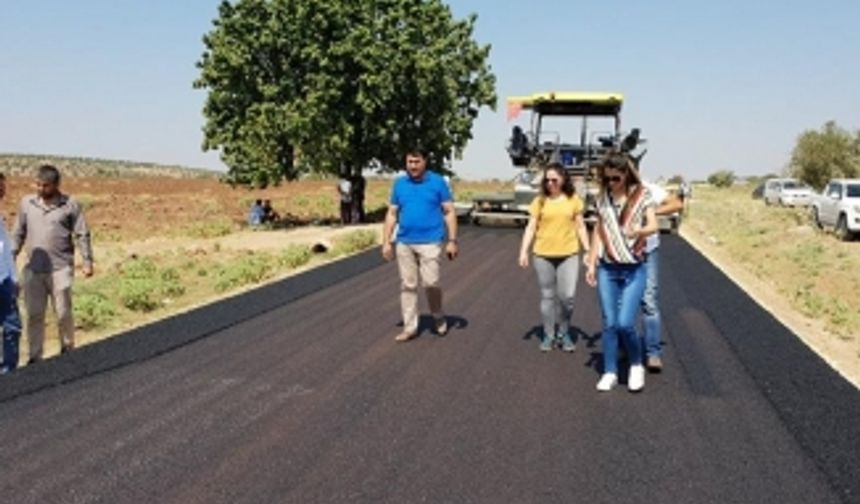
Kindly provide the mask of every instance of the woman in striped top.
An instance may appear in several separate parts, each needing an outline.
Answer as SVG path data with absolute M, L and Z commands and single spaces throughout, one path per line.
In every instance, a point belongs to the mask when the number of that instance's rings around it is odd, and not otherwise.
M 608 156 L 603 162 L 600 194 L 598 198 L 598 220 L 593 230 L 591 252 L 587 259 L 586 281 L 592 286 L 597 286 L 602 313 L 603 327 L 602 337 L 603 373 L 597 385 L 599 391 L 610 391 L 618 383 L 617 356 L 619 340 L 625 345 L 630 363 L 628 389 L 636 393 L 644 387 L 644 368 L 642 364 L 642 344 L 635 328 L 635 322 L 646 284 L 645 253 L 646 237 L 658 231 L 654 203 L 649 192 L 642 183 L 634 164 L 628 155 L 616 153 Z

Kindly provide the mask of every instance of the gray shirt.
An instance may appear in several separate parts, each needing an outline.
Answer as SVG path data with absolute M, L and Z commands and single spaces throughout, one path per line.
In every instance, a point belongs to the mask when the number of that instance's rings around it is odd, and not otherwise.
M 91 266 L 93 261 L 89 230 L 78 202 L 66 195 L 60 194 L 55 202 L 46 202 L 36 195 L 31 195 L 22 199 L 12 235 L 12 252 L 16 257 L 26 241 L 28 253 L 27 267 L 32 271 L 38 273 L 47 273 L 74 265 L 74 241 L 79 245 L 84 265 Z

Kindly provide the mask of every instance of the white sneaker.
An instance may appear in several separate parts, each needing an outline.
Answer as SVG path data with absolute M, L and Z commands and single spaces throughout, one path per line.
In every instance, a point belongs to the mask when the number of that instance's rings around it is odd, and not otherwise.
M 602 392 L 606 392 L 611 390 L 617 384 L 618 380 L 617 375 L 613 373 L 606 373 L 601 376 L 599 381 L 596 386 L 597 390 Z
M 628 391 L 635 392 L 641 391 L 644 387 L 645 381 L 645 370 L 644 366 L 640 364 L 641 365 L 633 365 L 630 367 L 628 381 Z

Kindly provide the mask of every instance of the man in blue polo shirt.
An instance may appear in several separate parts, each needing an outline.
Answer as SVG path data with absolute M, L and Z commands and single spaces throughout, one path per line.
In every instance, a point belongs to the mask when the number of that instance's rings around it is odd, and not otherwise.
M 447 324 L 442 308 L 442 293 L 439 281 L 439 271 L 443 249 L 448 258 L 453 260 L 458 255 L 456 214 L 449 189 L 442 176 L 427 170 L 427 156 L 423 150 L 414 149 L 406 154 L 406 176 L 398 177 L 393 184 L 390 203 L 384 224 L 382 254 L 387 262 L 396 256 L 401 282 L 401 305 L 403 320 L 403 331 L 394 338 L 399 342 L 408 341 L 418 335 L 418 291 L 419 275 L 425 290 L 437 333 L 443 336 L 447 331 Z M 397 224 L 396 248 L 391 245 L 392 234 Z

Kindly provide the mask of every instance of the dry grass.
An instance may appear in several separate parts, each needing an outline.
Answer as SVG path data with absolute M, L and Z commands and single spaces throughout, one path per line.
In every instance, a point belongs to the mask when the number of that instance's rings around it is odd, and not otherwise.
M 696 188 L 690 214 L 684 224 L 684 233 L 717 253 L 721 259 L 744 271 L 770 288 L 795 311 L 819 323 L 825 332 L 824 338 L 837 338 L 855 347 L 856 357 L 860 358 L 860 248 L 860 242 L 841 242 L 829 233 L 824 233 L 812 227 L 808 210 L 765 206 L 763 201 L 751 199 L 752 187 L 740 186 L 724 189 L 703 186 Z

